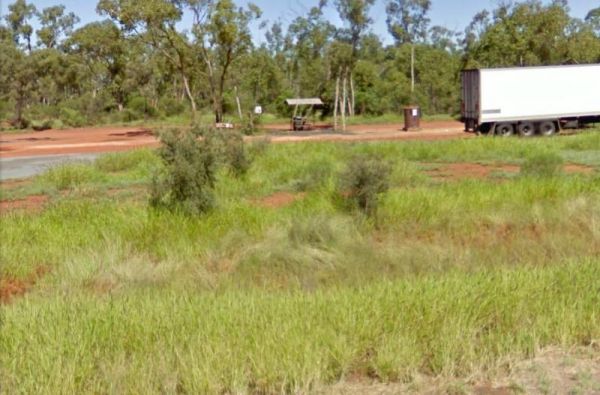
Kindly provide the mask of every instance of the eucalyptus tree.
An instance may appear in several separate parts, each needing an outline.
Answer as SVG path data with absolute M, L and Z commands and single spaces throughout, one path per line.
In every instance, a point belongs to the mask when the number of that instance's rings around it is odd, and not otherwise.
M 433 26 L 429 31 L 429 36 L 431 45 L 435 48 L 443 50 L 454 53 L 458 50 L 458 41 L 459 35 L 458 33 L 447 28 L 442 26 Z
M 468 32 L 468 39 L 466 50 L 466 64 L 488 67 L 562 64 L 568 61 L 568 55 L 569 27 L 572 23 L 565 1 L 556 0 L 547 5 L 538 0 L 533 0 L 523 3 L 504 3 L 494 10 L 492 19 L 488 19 L 488 14 L 478 14 L 479 19 L 474 21 L 471 26 L 471 30 L 480 29 L 478 36 Z
M 408 44 L 411 45 L 411 92 L 414 93 L 415 89 L 415 44 L 426 40 L 430 20 L 427 15 L 431 7 L 431 0 L 388 0 L 386 8 L 387 17 L 386 22 L 390 33 L 398 45 Z
M 9 100 L 11 100 L 11 93 L 12 75 L 14 71 L 14 64 L 16 56 L 18 56 L 18 50 L 13 40 L 12 32 L 7 28 L 0 24 L 0 116 L 4 115 L 5 112 L 8 111 L 9 104 Z
M 101 89 L 106 89 L 111 95 L 120 111 L 122 111 L 127 101 L 128 96 L 131 90 L 127 85 L 127 67 L 136 67 L 130 60 L 130 50 L 128 43 L 119 27 L 110 20 L 106 20 L 102 22 L 94 22 L 86 25 L 74 32 L 68 41 L 68 51 L 78 56 L 89 71 L 88 76 L 93 81 L 92 88 L 95 96 Z
M 349 43 L 341 41 L 334 41 L 328 50 L 328 57 L 335 81 L 334 112 L 334 129 L 337 129 L 338 123 L 338 113 L 341 113 L 342 125 L 342 130 L 346 130 L 346 113 L 347 105 L 349 102 L 348 98 L 347 79 L 347 66 L 352 63 L 353 55 L 353 51 L 352 47 Z
M 565 62 L 578 64 L 583 63 L 595 63 L 600 62 L 600 37 L 595 33 L 593 24 L 579 19 L 573 19 L 567 28 L 566 40 L 563 43 L 564 58 Z
M 39 14 L 39 20 L 41 28 L 36 31 L 38 39 L 38 45 L 42 45 L 46 48 L 51 49 L 57 47 L 61 40 L 71 34 L 75 25 L 81 20 L 72 12 L 65 14 L 65 6 L 60 5 L 46 8 Z
M 28 51 L 32 52 L 32 38 L 34 31 L 33 27 L 30 23 L 30 20 L 35 16 L 37 11 L 35 6 L 33 4 L 29 4 L 26 0 L 17 0 L 8 6 L 9 13 L 5 18 L 8 24 L 9 29 L 12 31 L 14 42 L 18 45 L 23 44 Z M 24 43 L 20 42 L 24 39 Z
M 23 128 L 28 125 L 24 117 L 24 111 L 29 102 L 34 95 L 36 88 L 36 80 L 35 70 L 32 57 L 26 54 L 11 40 L 0 40 L 0 99 L 4 102 L 14 104 L 14 115 L 12 122 L 17 128 Z
M 338 31 L 338 38 L 348 42 L 352 50 L 348 64 L 343 65 L 343 71 L 342 75 L 343 83 L 343 90 L 346 90 L 347 82 L 350 81 L 350 95 L 347 103 L 350 116 L 353 116 L 355 111 L 355 93 L 353 81 L 353 72 L 357 59 L 357 55 L 362 37 L 366 33 L 373 21 L 369 16 L 369 10 L 376 0 L 335 0 L 335 6 L 340 16 L 346 27 Z
M 259 8 L 250 2 L 246 8 L 238 8 L 232 0 L 187 0 L 194 16 L 194 22 L 192 31 L 195 38 L 194 45 L 195 53 L 202 61 L 205 67 L 203 72 L 205 79 L 208 81 L 216 123 L 223 122 L 223 99 L 227 80 L 233 64 L 250 51 L 253 47 L 249 24 L 262 16 Z
M 585 19 L 586 23 L 588 23 L 595 32 L 598 37 L 600 38 L 600 7 L 599 7 L 589 11 Z
M 193 89 L 193 80 L 198 63 L 197 58 L 188 36 L 183 32 L 179 31 L 177 25 L 182 19 L 183 14 L 189 4 L 183 0 L 146 0 L 142 2 L 135 0 L 100 0 L 96 9 L 101 15 L 107 15 L 114 20 L 119 22 L 126 32 L 135 34 L 144 40 L 169 61 L 180 77 L 183 85 L 183 89 L 190 103 L 194 119 L 197 111 L 196 99 Z
M 329 22 L 325 16 L 326 1 L 321 0 L 317 6 L 311 8 L 307 16 L 296 17 L 289 26 L 284 47 L 287 51 L 289 63 L 287 73 L 293 95 L 298 96 L 321 96 L 326 92 L 332 73 L 331 69 L 328 65 L 326 55 L 336 28 Z

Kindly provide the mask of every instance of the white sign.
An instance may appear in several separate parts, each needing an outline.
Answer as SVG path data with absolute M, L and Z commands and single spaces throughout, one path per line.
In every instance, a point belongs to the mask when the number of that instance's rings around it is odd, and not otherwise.
M 254 110 L 254 112 L 256 115 L 260 115 L 263 113 L 263 109 L 262 106 L 256 106 Z
M 413 117 L 417 117 L 418 115 L 418 109 L 413 109 L 412 111 L 412 115 Z

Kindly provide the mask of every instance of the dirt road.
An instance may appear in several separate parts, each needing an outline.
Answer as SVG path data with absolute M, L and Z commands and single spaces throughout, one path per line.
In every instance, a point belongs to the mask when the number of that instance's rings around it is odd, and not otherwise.
M 157 147 L 158 143 L 151 130 L 141 127 L 104 127 L 24 133 L 0 133 L 0 158 L 30 157 L 56 155 L 97 153 L 123 151 L 141 147 Z M 326 130 L 319 130 L 307 132 L 293 132 L 285 131 L 290 125 L 269 125 L 265 128 L 273 143 L 282 143 L 312 141 L 362 141 L 385 140 L 433 140 L 467 138 L 472 136 L 463 132 L 462 123 L 446 121 L 442 122 L 424 122 L 422 131 L 416 132 L 403 132 L 400 125 L 351 125 L 345 133 Z

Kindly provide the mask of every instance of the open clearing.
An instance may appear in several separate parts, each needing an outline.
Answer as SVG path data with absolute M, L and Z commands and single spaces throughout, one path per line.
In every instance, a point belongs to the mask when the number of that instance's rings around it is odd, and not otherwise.
M 151 175 L 162 165 L 154 151 L 147 148 L 101 156 L 93 163 L 59 165 L 33 178 L 0 183 L 0 315 L 0 393 L 253 393 L 382 394 L 410 393 L 537 394 L 599 393 L 600 329 L 600 132 L 590 131 L 581 135 L 549 139 L 456 139 L 445 141 L 301 142 L 296 144 L 248 145 L 253 161 L 247 175 L 236 177 L 224 170 L 218 174 L 215 190 L 216 209 L 197 218 L 148 208 Z M 369 219 L 347 205 L 338 179 L 349 161 L 358 155 L 375 156 L 391 164 L 390 189 L 381 196 L 376 215 Z M 563 160 L 554 173 L 546 173 L 547 164 L 524 172 L 539 155 Z
M 145 128 L 117 127 L 104 127 L 63 130 L 50 130 L 41 132 L 21 133 L 0 133 L 0 158 L 81 153 L 117 152 L 143 147 L 158 147 L 158 142 L 151 131 Z M 400 124 L 380 125 L 350 125 L 346 133 L 316 130 L 311 132 L 288 132 L 289 125 L 266 125 L 265 129 L 273 142 L 334 141 L 404 140 L 429 140 L 467 138 L 472 136 L 463 132 L 464 127 L 461 123 L 452 121 L 432 121 L 423 123 L 423 130 L 419 132 L 402 132 Z

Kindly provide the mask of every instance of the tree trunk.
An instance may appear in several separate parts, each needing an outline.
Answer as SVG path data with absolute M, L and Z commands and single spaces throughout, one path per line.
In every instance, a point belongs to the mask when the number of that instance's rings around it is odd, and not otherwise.
M 348 100 L 347 89 L 347 69 L 344 70 L 343 79 L 343 83 L 342 87 L 343 87 L 341 115 L 342 115 L 342 130 L 346 132 L 346 104 Z
M 355 110 L 356 106 L 355 99 L 355 92 L 352 73 L 350 73 L 350 84 L 351 96 L 350 101 L 351 99 L 350 110 L 350 116 L 353 117 L 355 116 Z
M 334 130 L 336 130 L 337 132 L 338 126 L 338 110 L 340 97 L 340 77 L 339 72 L 336 78 L 335 98 L 334 103 Z
M 241 122 L 243 122 L 243 117 L 240 100 L 237 86 L 233 89 L 235 90 L 237 109 L 238 109 L 238 114 Z
M 415 48 L 414 44 L 411 44 L 411 94 L 414 94 L 415 88 Z M 413 99 L 412 96 L 411 99 Z M 415 103 L 410 103 L 413 104 Z
M 223 115 L 220 103 L 221 103 L 221 100 L 219 98 L 215 98 L 214 101 L 215 123 L 222 123 L 223 121 Z
M 197 109 L 195 100 L 191 92 L 188 79 L 186 75 L 182 75 L 184 84 L 185 92 L 188 97 L 190 101 L 192 112 L 192 120 L 195 122 Z

